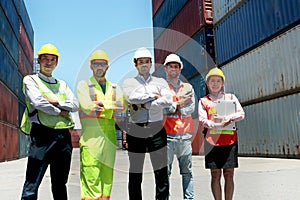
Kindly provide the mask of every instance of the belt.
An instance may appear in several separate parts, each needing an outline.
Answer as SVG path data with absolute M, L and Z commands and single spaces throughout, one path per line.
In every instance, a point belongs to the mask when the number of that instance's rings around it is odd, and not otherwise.
M 157 121 L 155 122 L 149 122 L 139 123 L 135 123 L 136 125 L 141 127 L 148 128 L 155 126 L 158 126 L 156 125 L 161 126 L 163 125 L 162 121 Z

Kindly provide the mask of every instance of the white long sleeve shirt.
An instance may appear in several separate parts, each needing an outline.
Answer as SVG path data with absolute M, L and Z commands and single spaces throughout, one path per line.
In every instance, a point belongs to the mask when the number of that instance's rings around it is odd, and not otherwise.
M 135 123 L 139 123 L 154 122 L 159 121 L 163 119 L 163 109 L 172 105 L 172 97 L 173 95 L 169 89 L 168 83 L 164 79 L 151 76 L 146 80 L 142 76 L 138 75 L 137 77 L 131 78 L 126 79 L 123 84 L 123 90 L 125 97 L 130 104 L 135 104 L 139 105 L 144 104 L 144 108 L 140 107 L 136 110 L 130 109 L 131 122 Z M 160 98 L 155 98 L 156 94 L 160 96 Z

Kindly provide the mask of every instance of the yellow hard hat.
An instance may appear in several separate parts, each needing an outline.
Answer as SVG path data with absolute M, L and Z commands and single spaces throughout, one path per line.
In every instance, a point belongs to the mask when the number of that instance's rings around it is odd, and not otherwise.
M 91 61 L 98 59 L 102 59 L 107 61 L 108 63 L 109 61 L 109 59 L 106 53 L 102 50 L 95 50 L 91 55 L 89 59 Z
M 182 69 L 183 68 L 183 64 L 179 56 L 175 54 L 169 54 L 166 58 L 164 63 L 165 67 L 168 63 L 175 62 L 179 64 L 180 64 L 180 68 Z
M 220 69 L 216 67 L 212 69 L 211 69 L 206 76 L 206 81 L 207 81 L 209 77 L 215 75 L 215 76 L 219 76 L 223 78 L 223 81 L 225 81 L 225 76 L 221 69 Z
M 58 57 L 60 57 L 60 55 L 56 47 L 53 45 L 49 43 L 44 45 L 40 48 L 40 49 L 38 53 L 38 57 L 43 54 L 47 54 L 56 55 Z

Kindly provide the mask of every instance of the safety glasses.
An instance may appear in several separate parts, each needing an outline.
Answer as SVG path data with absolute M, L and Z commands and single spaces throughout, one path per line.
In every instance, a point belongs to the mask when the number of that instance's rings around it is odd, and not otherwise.
M 105 67 L 109 64 L 106 62 L 93 62 L 92 65 L 93 67 L 97 67 L 102 66 L 100 67 Z

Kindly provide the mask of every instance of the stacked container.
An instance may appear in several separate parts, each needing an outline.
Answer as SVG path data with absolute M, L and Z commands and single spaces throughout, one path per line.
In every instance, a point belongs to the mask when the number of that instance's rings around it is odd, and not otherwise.
M 205 81 L 202 76 L 207 72 L 207 70 L 214 66 L 214 46 L 212 11 L 212 5 L 211 0 L 153 0 L 152 3 L 153 21 L 154 49 L 156 69 L 154 75 L 162 77 L 165 77 L 164 69 L 162 65 L 167 55 L 171 53 L 175 53 L 179 55 L 183 62 L 182 76 L 181 80 L 190 82 L 194 88 L 197 100 L 201 97 L 205 95 Z M 193 148 L 193 154 L 203 153 L 202 142 L 202 129 L 198 127 L 197 108 L 196 108 L 193 116 L 195 123 L 195 131 L 192 144 Z
M 26 156 L 27 150 L 27 137 L 19 131 L 19 126 L 22 115 L 25 108 L 25 100 L 22 91 L 22 80 L 25 75 L 32 73 L 33 65 L 33 31 L 29 17 L 23 0 L 0 0 L 0 62 L 0 144 L 0 161 L 11 160 Z
M 226 91 L 234 93 L 240 101 L 246 112 L 246 119 L 238 124 L 239 146 L 239 155 L 300 158 L 300 114 L 300 109 L 299 105 L 300 99 L 300 59 L 299 55 L 300 49 L 300 0 L 263 0 L 229 1 L 213 0 L 215 42 L 216 60 L 217 64 L 221 66 L 226 76 Z

